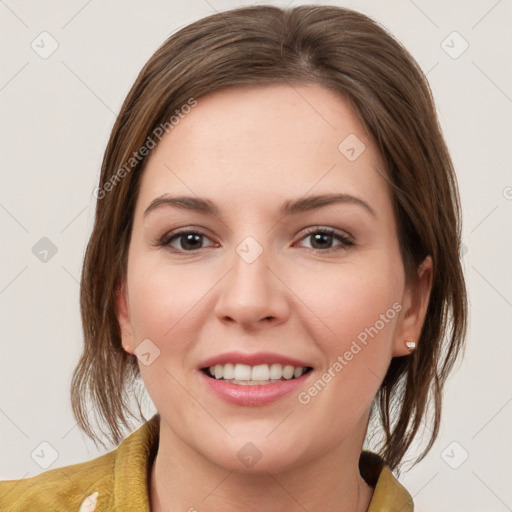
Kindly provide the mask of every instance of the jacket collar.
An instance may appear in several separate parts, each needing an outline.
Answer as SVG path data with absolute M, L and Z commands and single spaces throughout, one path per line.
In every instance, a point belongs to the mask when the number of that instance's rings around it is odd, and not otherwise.
M 125 512 L 150 512 L 148 491 L 149 487 L 150 469 L 158 448 L 160 415 L 155 414 L 151 419 L 125 439 L 116 450 L 113 489 L 114 505 L 113 509 Z M 367 512 L 413 512 L 413 500 L 409 493 L 397 480 L 389 468 L 377 454 L 367 451 L 363 451 L 360 456 L 359 467 L 361 474 L 367 483 L 374 488 L 373 496 Z

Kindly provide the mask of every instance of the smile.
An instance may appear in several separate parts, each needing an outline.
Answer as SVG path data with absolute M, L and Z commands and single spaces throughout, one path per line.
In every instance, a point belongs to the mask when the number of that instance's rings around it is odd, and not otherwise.
M 303 375 L 311 371 L 311 367 L 307 367 L 287 365 L 282 365 L 277 363 L 271 364 L 262 364 L 251 366 L 246 364 L 232 363 L 217 364 L 201 370 L 209 377 L 219 380 L 227 381 L 231 384 L 255 386 L 260 385 L 267 385 L 287 380 L 298 379 Z
M 312 367 L 304 367 L 284 366 L 277 364 L 261 364 L 252 367 L 248 365 L 227 363 L 223 365 L 217 365 L 201 369 L 198 373 L 207 391 L 224 402 L 235 406 L 263 406 L 271 404 L 284 397 L 297 394 L 305 389 L 313 373 Z M 225 378 L 224 369 L 227 376 L 233 378 Z

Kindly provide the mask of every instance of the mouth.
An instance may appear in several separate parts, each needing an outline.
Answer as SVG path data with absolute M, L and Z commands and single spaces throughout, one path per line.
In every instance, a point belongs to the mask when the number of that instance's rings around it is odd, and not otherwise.
M 274 384 L 285 381 L 297 380 L 312 371 L 312 367 L 306 366 L 301 366 L 283 365 L 278 363 L 251 365 L 236 363 L 228 363 L 224 364 L 218 364 L 206 367 L 200 369 L 208 378 L 215 380 L 224 381 L 228 384 L 244 386 L 258 386 Z
M 314 368 L 307 359 L 300 359 L 283 354 L 269 352 L 247 353 L 236 351 L 232 351 L 216 355 L 201 362 L 197 368 L 200 379 L 207 390 L 223 401 L 236 406 L 266 406 L 297 393 L 308 384 L 314 374 Z

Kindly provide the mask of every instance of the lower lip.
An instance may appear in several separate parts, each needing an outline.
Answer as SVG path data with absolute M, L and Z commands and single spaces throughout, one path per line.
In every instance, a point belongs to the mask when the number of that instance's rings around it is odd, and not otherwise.
M 199 371 L 209 389 L 217 396 L 225 401 L 236 405 L 247 406 L 258 406 L 270 404 L 285 396 L 298 391 L 309 377 L 313 370 L 298 378 L 262 385 L 239 385 L 230 383 L 224 380 L 211 378 L 206 375 L 203 371 Z

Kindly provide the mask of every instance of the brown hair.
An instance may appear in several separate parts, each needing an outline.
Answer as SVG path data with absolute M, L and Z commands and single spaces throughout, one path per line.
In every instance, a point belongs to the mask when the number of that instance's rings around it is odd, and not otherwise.
M 450 156 L 444 142 L 428 82 L 414 59 L 387 31 L 365 15 L 343 8 L 328 6 L 301 6 L 289 9 L 260 5 L 226 11 L 199 20 L 170 36 L 143 67 L 122 106 L 114 126 L 103 158 L 93 230 L 85 254 L 81 282 L 81 311 L 84 334 L 84 349 L 72 379 L 72 408 L 81 429 L 96 442 L 101 441 L 91 426 L 88 407 L 95 407 L 95 415 L 108 425 L 107 438 L 118 445 L 132 415 L 127 388 L 137 380 L 139 372 L 136 358 L 123 351 L 116 311 L 116 286 L 125 274 L 135 204 L 146 157 L 141 158 L 139 152 L 159 126 L 164 126 L 181 107 L 207 93 L 230 86 L 280 83 L 317 84 L 335 91 L 348 101 L 360 118 L 382 154 L 393 197 L 403 261 L 409 279 L 427 255 L 432 257 L 434 270 L 431 297 L 417 350 L 407 357 L 393 358 L 375 400 L 372 414 L 377 407 L 384 437 L 379 453 L 390 467 L 396 469 L 413 441 L 426 414 L 433 408 L 430 438 L 417 463 L 429 451 L 439 432 L 443 384 L 463 346 L 467 319 L 466 290 L 459 257 L 461 218 L 457 185 Z

